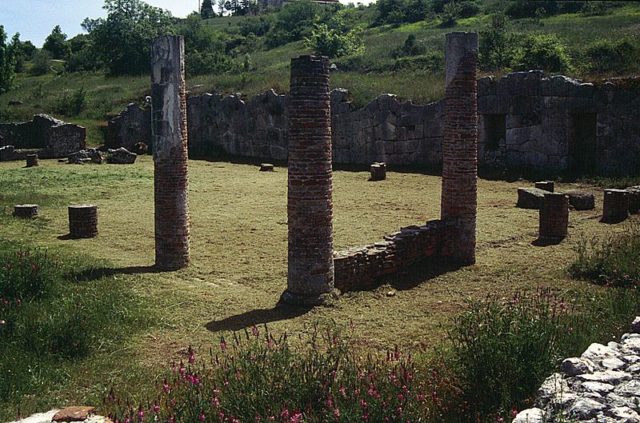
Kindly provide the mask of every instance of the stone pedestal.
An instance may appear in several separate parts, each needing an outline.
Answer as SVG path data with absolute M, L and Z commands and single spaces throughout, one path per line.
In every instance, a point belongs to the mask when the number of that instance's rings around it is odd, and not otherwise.
M 623 221 L 628 218 L 629 212 L 629 198 L 627 190 L 613 189 L 604 189 L 603 213 L 602 222 L 607 223 L 618 223 Z
M 26 167 L 35 167 L 39 166 L 39 159 L 37 154 L 29 154 L 27 155 L 26 156 Z
M 32 204 L 24 204 L 22 205 L 18 205 L 14 206 L 13 216 L 21 218 L 25 218 L 29 219 L 37 217 L 38 213 L 38 205 Z
M 269 163 L 262 163 L 261 162 L 259 171 L 264 172 L 273 172 L 274 170 L 274 165 Z
M 386 164 L 383 162 L 375 162 L 377 163 L 373 163 L 370 167 L 370 180 L 373 181 L 378 181 L 385 180 L 386 178 Z
M 640 186 L 628 187 L 627 189 L 629 200 L 629 214 L 636 214 L 640 212 Z
M 152 47 L 152 127 L 154 170 L 155 237 L 156 268 L 166 270 L 176 270 L 187 266 L 189 262 L 189 241 L 190 229 L 188 205 L 187 150 L 187 125 L 184 56 L 184 39 L 179 36 L 162 36 L 154 40 Z
M 559 242 L 567 236 L 568 221 L 569 215 L 569 197 L 561 193 L 549 193 L 544 196 L 543 203 L 539 215 L 539 239 L 543 241 L 554 241 Z
M 331 114 L 329 90 L 329 61 L 326 57 L 310 56 L 301 56 L 291 60 L 291 88 L 289 112 L 288 201 L 288 267 L 287 290 L 282 294 L 281 302 L 289 304 L 310 305 L 322 304 L 334 295 L 334 276 L 332 222 L 333 211 L 332 190 Z
M 477 102 L 477 85 L 478 37 L 476 33 L 455 32 L 446 35 L 445 59 L 446 59 L 444 128 L 443 149 L 442 193 L 441 212 L 442 220 L 455 223 L 455 230 L 452 234 L 453 258 L 461 264 L 475 264 L 477 189 L 477 141 L 478 135 Z
M 69 233 L 71 238 L 92 238 L 98 235 L 98 214 L 96 205 L 88 205 L 84 204 L 82 205 L 72 205 L 68 207 L 69 223 Z
M 543 190 L 550 192 L 554 192 L 554 182 L 552 181 L 537 181 L 539 182 L 535 182 L 535 188 Z

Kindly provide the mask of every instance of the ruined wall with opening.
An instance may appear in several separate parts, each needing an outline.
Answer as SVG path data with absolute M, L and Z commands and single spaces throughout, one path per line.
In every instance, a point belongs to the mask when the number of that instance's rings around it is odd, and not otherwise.
M 583 83 L 563 76 L 546 77 L 541 71 L 511 73 L 501 78 L 486 77 L 478 80 L 478 99 L 479 165 L 509 168 L 529 168 L 555 172 L 569 170 L 607 174 L 640 174 L 640 79 L 620 80 L 598 84 Z M 423 105 L 400 101 L 391 94 L 383 94 L 362 108 L 355 108 L 346 90 L 335 89 L 331 93 L 333 161 L 337 164 L 369 164 L 376 161 L 384 161 L 391 165 L 438 166 L 442 164 L 442 147 L 444 102 L 439 101 Z M 288 140 L 288 96 L 269 91 L 246 100 L 233 95 L 206 94 L 188 97 L 188 109 L 190 154 L 196 157 L 211 157 L 221 153 L 266 160 L 286 160 Z M 132 145 L 144 138 L 137 130 L 146 131 L 144 120 L 148 120 L 142 109 L 134 110 L 129 107 L 118 122 L 127 122 L 124 130 L 112 132 L 123 134 L 120 139 L 124 140 L 128 131 L 135 134 L 135 139 L 120 141 L 120 145 Z
M 63 157 L 85 148 L 86 128 L 64 122 L 43 114 L 34 115 L 33 121 L 17 123 L 0 123 L 0 147 L 12 146 L 17 150 L 38 150 L 38 155 L 42 158 L 56 158 Z M 7 157 L 8 160 L 20 158 L 20 154 L 16 152 L 15 157 Z

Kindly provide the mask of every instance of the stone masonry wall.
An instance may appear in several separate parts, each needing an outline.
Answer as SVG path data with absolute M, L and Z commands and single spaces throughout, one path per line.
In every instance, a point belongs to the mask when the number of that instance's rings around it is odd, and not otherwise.
M 37 149 L 40 158 L 54 158 L 65 157 L 70 154 L 85 148 L 86 129 L 80 126 L 63 122 L 45 114 L 34 115 L 33 121 L 18 123 L 0 123 L 0 147 L 11 145 L 18 149 Z
M 560 76 L 547 77 L 540 71 L 510 73 L 502 78 L 486 77 L 478 80 L 478 102 L 479 164 L 510 168 L 530 168 L 555 172 L 566 170 L 571 166 L 570 141 L 574 133 L 572 122 L 575 117 L 593 115 L 595 119 L 595 171 L 602 174 L 640 174 L 640 80 L 616 80 L 595 85 Z M 442 150 L 444 101 L 421 105 L 399 101 L 394 95 L 384 94 L 359 110 L 354 107 L 346 90 L 336 89 L 331 92 L 333 163 L 367 165 L 376 161 L 383 161 L 391 165 L 417 165 L 438 166 L 442 164 Z M 269 160 L 286 160 L 288 139 L 287 117 L 289 97 L 269 91 L 244 101 L 240 97 L 209 94 L 188 97 L 189 144 L 193 157 L 205 157 L 221 152 L 244 157 Z M 142 116 L 138 111 L 124 111 L 123 115 Z M 500 128 L 491 128 L 492 117 Z M 145 128 L 143 122 L 130 126 Z

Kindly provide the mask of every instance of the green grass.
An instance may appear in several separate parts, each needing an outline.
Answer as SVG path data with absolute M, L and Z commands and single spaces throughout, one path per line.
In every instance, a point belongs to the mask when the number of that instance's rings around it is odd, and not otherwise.
M 570 214 L 570 237 L 561 244 L 542 248 L 530 245 L 537 238 L 538 212 L 514 208 L 516 188 L 524 182 L 479 181 L 478 265 L 451 272 L 436 263 L 421 265 L 407 273 L 384 281 L 379 290 L 344 294 L 333 308 L 318 308 L 303 314 L 282 312 L 273 308 L 286 285 L 287 228 L 286 223 L 286 168 L 277 167 L 275 173 L 259 173 L 256 166 L 220 162 L 190 161 L 191 266 L 178 272 L 152 273 L 149 267 L 154 263 L 153 216 L 153 163 L 149 156 L 141 156 L 135 165 L 67 165 L 44 159 L 40 167 L 26 169 L 16 162 L 0 163 L 0 238 L 89 258 L 89 281 L 71 287 L 79 290 L 87 284 L 135 293 L 151 310 L 153 325 L 102 353 L 91 355 L 80 362 L 61 367 L 65 384 L 42 382 L 51 390 L 0 405 L 0 417 L 13 418 L 19 405 L 23 412 L 42 410 L 46 406 L 88 402 L 96 404 L 112 384 L 124 388 L 127 394 L 142 401 L 151 386 L 130 383 L 133 379 L 152 382 L 160 367 L 172 359 L 180 359 L 182 349 L 191 344 L 203 352 L 225 332 L 267 322 L 275 335 L 287 331 L 294 337 L 308 332 L 310 323 L 354 323 L 353 344 L 362 353 L 382 351 L 395 344 L 410 351 L 430 351 L 442 343 L 451 319 L 465 308 L 465 298 L 484 297 L 487 292 L 498 292 L 507 297 L 517 291 L 548 287 L 559 293 L 582 288 L 596 294 L 602 288 L 571 279 L 564 270 L 574 259 L 581 236 L 591 237 L 624 232 L 633 221 L 612 226 L 597 223 L 601 209 Z M 369 183 L 367 171 L 335 171 L 334 176 L 334 246 L 337 250 L 374 242 L 398 228 L 440 217 L 440 177 L 418 173 L 390 172 L 385 182 Z M 99 205 L 99 235 L 96 239 L 66 240 L 62 237 L 68 233 L 67 205 L 80 202 Z M 30 222 L 10 217 L 14 203 L 40 203 L 40 217 Z M 557 183 L 558 190 L 580 189 L 591 190 L 601 197 L 600 189 L 589 185 Z
M 75 392 L 80 392 L 87 384 L 83 373 L 118 366 L 136 373 L 137 363 L 121 364 L 117 352 L 128 345 L 130 335 L 147 326 L 151 315 L 139 296 L 124 283 L 114 278 L 87 278 L 83 276 L 92 267 L 103 267 L 105 263 L 61 249 L 33 249 L 15 241 L 0 241 L 0 346 L 0 419 L 13 418 L 24 410 L 50 408 L 75 399 L 71 396 L 61 400 L 58 393 L 72 385 Z M 96 385 L 85 398 L 98 401 L 104 388 L 97 380 Z

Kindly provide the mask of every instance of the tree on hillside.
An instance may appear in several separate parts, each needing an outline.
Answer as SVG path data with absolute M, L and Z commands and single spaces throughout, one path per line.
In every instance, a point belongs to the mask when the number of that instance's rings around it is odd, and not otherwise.
M 43 46 L 43 49 L 48 51 L 54 59 L 63 59 L 67 58 L 70 51 L 66 41 L 67 36 L 62 31 L 60 26 L 56 25 L 53 29 L 50 35 L 47 37 Z
M 149 71 L 150 44 L 156 36 L 174 33 L 173 21 L 170 12 L 147 4 L 140 0 L 105 0 L 104 8 L 107 12 L 107 18 L 92 19 L 86 18 L 82 25 L 85 30 L 89 33 L 97 58 L 105 64 L 109 73 L 113 75 L 134 74 L 141 74 Z
M 11 86 L 15 73 L 15 65 L 12 48 L 6 44 L 7 36 L 5 32 L 4 27 L 0 24 L 0 93 L 6 92 Z
M 215 13 L 213 7 L 213 1 L 211 0 L 203 0 L 201 7 L 200 14 L 203 19 L 207 19 L 215 16 Z

